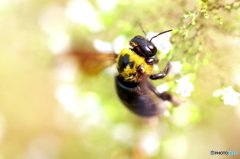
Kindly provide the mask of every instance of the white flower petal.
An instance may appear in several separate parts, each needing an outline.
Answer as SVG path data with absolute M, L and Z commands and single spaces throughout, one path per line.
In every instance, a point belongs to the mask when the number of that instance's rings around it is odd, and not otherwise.
M 239 102 L 240 93 L 237 92 L 233 90 L 234 89 L 230 86 L 228 87 L 223 89 L 223 97 L 224 103 L 225 105 L 229 105 L 234 106 L 238 104 Z
M 186 97 L 190 96 L 192 91 L 194 90 L 194 87 L 192 83 L 190 81 L 189 83 L 190 77 L 186 76 L 185 76 L 180 79 L 175 81 L 179 84 L 178 85 L 176 91 L 176 93 L 180 94 L 181 96 Z
M 175 75 L 180 73 L 183 67 L 180 61 L 177 61 L 169 63 L 171 64 L 171 68 L 169 72 L 169 74 L 174 74 Z
M 168 90 L 169 88 L 167 84 L 163 84 L 156 87 L 158 88 L 155 89 L 159 90 L 157 91 L 161 93 Z
M 165 33 L 161 35 L 157 36 L 157 37 L 152 39 L 152 43 L 157 47 L 157 49 L 161 51 L 161 53 L 166 54 L 172 49 L 172 45 L 169 40 L 171 36 L 171 34 L 172 33 L 169 32 Z M 147 38 L 150 39 L 154 36 L 158 34 L 158 33 L 149 32 L 147 35 Z

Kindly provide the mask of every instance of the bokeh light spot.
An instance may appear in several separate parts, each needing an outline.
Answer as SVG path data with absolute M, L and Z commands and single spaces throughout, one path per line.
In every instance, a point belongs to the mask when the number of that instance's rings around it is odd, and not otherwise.
M 69 1 L 66 11 L 66 14 L 68 18 L 74 22 L 82 24 L 86 26 L 92 31 L 96 32 L 99 31 L 103 29 L 103 25 L 96 15 L 95 10 L 91 4 L 87 1 L 81 0 L 72 0 L 74 1 Z

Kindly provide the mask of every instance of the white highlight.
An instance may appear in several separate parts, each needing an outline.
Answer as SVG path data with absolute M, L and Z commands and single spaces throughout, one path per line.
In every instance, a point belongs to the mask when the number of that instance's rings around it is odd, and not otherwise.
M 68 82 L 73 82 L 76 78 L 77 68 L 72 65 L 74 64 L 67 63 L 65 64 L 59 68 L 59 71 L 58 69 L 56 73 L 56 77 L 59 81 Z
M 55 54 L 59 54 L 61 53 L 70 46 L 70 40 L 69 35 L 63 32 L 56 32 L 58 33 L 53 33 L 50 38 L 49 41 L 48 45 L 49 45 L 50 50 Z
M 102 30 L 103 26 L 101 22 L 98 18 L 93 7 L 89 2 L 82 0 L 74 0 L 69 2 L 66 10 L 66 14 L 68 18 L 74 22 L 82 24 L 86 26 L 92 31 L 96 32 Z
M 142 149 L 149 155 L 152 156 L 157 154 L 158 153 L 158 149 L 160 144 L 160 140 L 158 135 L 154 133 L 149 133 L 145 135 L 142 140 L 141 145 Z
M 118 2 L 118 0 L 97 0 L 98 6 L 99 6 L 101 10 L 106 11 L 110 11 L 114 9 Z
M 64 107 L 66 111 L 72 113 L 76 115 L 80 115 L 78 113 L 78 104 L 77 95 L 76 91 L 73 86 L 69 85 L 60 85 L 56 90 L 55 94 L 57 99 Z
M 125 46 L 126 48 L 126 37 L 124 35 L 120 35 L 114 39 L 113 44 L 113 48 L 115 53 L 119 53 Z
M 97 40 L 99 39 L 95 40 L 94 41 L 94 47 L 99 51 L 103 53 L 108 53 L 112 52 L 112 46 L 109 42 L 105 42 L 101 40 Z

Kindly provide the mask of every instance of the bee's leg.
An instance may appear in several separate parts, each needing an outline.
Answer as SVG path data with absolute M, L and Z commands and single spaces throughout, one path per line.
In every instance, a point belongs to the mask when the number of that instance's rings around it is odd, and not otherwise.
M 175 105 L 179 105 L 181 103 L 178 99 L 174 97 L 169 93 L 165 91 L 164 92 L 160 92 L 155 88 L 157 87 L 155 87 L 149 82 L 147 82 L 147 85 L 150 90 L 158 97 L 165 101 L 168 101 Z
M 164 69 L 164 70 L 157 74 L 150 75 L 150 79 L 155 80 L 164 78 L 168 73 L 170 69 L 171 66 L 169 61 L 168 63 Z

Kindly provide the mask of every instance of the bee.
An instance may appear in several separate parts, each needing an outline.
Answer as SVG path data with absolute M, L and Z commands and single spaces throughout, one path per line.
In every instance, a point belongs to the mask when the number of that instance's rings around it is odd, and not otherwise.
M 129 41 L 130 48 L 123 48 L 119 54 L 111 54 L 89 53 L 85 53 L 71 52 L 79 61 L 82 70 L 90 74 L 96 74 L 105 68 L 115 63 L 117 68 L 118 73 L 115 77 L 115 86 L 117 94 L 121 102 L 132 112 L 139 116 L 144 117 L 150 117 L 158 115 L 164 111 L 163 101 L 168 101 L 175 105 L 179 105 L 181 103 L 168 92 L 159 92 L 153 84 L 149 80 L 154 80 L 163 79 L 168 73 L 171 66 L 169 61 L 164 69 L 158 73 L 154 73 L 153 70 L 154 65 L 158 64 L 160 59 L 156 56 L 157 50 L 156 46 L 152 42 L 152 40 L 162 34 L 172 31 L 173 30 L 168 30 L 158 34 L 154 36 L 149 40 L 142 36 L 138 35 Z

